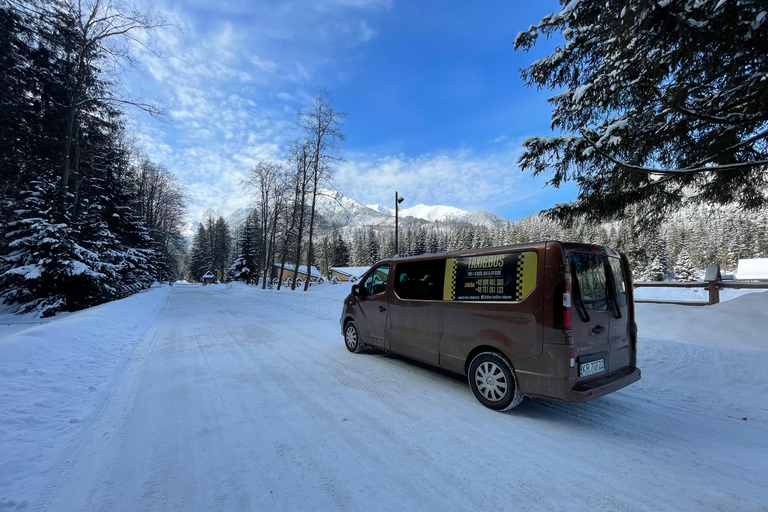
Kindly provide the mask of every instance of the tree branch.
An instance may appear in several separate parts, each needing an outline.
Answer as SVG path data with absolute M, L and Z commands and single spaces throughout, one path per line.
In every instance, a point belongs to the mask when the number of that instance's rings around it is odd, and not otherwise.
M 678 169 L 671 169 L 653 168 L 629 164 L 620 161 L 605 152 L 590 139 L 584 135 L 582 130 L 582 138 L 601 155 L 616 165 L 628 169 L 653 174 L 672 175 L 679 176 L 704 172 L 730 171 L 745 168 L 768 165 L 768 160 L 764 160 L 712 166 L 702 166 Z

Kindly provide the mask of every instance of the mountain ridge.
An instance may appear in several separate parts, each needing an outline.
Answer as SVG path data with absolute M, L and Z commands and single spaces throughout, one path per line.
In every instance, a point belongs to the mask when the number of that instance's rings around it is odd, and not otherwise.
M 329 189 L 318 189 L 316 213 L 324 223 L 329 225 L 336 224 L 349 229 L 369 227 L 385 227 L 394 225 L 394 209 L 378 204 L 364 204 L 335 190 Z M 410 217 L 420 224 L 429 224 L 437 222 L 466 222 L 477 226 L 498 227 L 505 224 L 508 220 L 483 210 L 471 212 L 450 205 L 432 205 L 419 204 L 398 210 L 401 223 Z M 239 208 L 224 217 L 231 229 L 244 223 L 250 208 Z M 184 233 L 185 237 L 192 237 L 200 221 L 194 221 L 189 223 Z

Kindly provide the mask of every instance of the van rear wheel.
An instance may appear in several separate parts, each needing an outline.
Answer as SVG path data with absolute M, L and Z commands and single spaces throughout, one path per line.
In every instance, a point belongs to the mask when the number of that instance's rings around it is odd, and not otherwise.
M 504 411 L 512 409 L 522 402 L 523 396 L 518 387 L 515 373 L 509 360 L 501 354 L 493 352 L 484 352 L 477 355 L 471 362 L 468 373 L 469 385 L 476 398 L 485 406 L 496 411 Z
M 365 348 L 360 337 L 358 329 L 354 321 L 351 321 L 346 324 L 344 332 L 345 342 L 346 347 L 350 352 L 357 353 L 361 352 Z

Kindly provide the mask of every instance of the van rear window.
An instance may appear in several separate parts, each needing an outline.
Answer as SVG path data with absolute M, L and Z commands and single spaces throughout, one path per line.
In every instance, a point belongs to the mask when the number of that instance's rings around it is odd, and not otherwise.
M 624 307 L 627 303 L 625 282 L 620 259 L 597 253 L 584 253 L 574 252 L 568 256 L 575 274 L 581 301 L 586 309 L 604 311 L 609 309 L 610 292 L 616 299 L 618 307 Z

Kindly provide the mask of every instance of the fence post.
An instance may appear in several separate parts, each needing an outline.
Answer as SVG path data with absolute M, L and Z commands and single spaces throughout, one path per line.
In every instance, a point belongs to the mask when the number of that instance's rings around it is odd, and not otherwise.
M 720 301 L 718 284 L 722 279 L 719 265 L 710 265 L 706 270 L 704 280 L 708 282 L 709 300 L 709 305 L 718 304 Z

